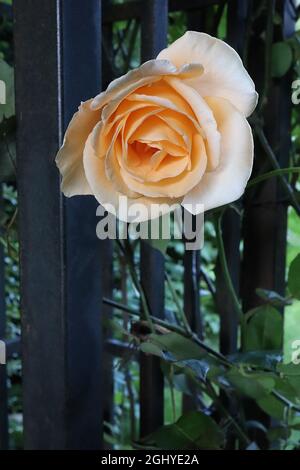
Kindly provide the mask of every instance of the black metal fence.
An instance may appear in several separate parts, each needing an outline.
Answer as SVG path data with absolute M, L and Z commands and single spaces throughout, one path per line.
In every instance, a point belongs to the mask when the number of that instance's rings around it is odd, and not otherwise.
M 137 35 L 141 34 L 141 61 L 153 58 L 167 44 L 168 14 L 175 11 L 185 11 L 187 29 L 205 31 L 216 35 L 217 20 L 227 7 L 227 40 L 243 57 L 246 43 L 249 47 L 248 68 L 258 88 L 262 89 L 262 50 L 259 41 L 249 44 L 249 10 L 258 7 L 261 2 L 246 0 L 217 1 L 209 0 L 163 0 L 128 1 L 120 4 L 106 0 L 63 0 L 59 1 L 13 0 L 16 88 L 17 137 L 17 179 L 19 208 L 22 311 L 22 345 L 17 339 L 8 343 L 8 361 L 14 354 L 21 354 L 23 369 L 24 444 L 26 449 L 80 449 L 101 447 L 103 412 L 108 410 L 111 384 L 110 354 L 120 354 L 120 349 L 112 342 L 107 345 L 101 326 L 101 317 L 111 313 L 112 307 L 103 304 L 102 297 L 112 297 L 113 280 L 112 267 L 113 245 L 108 241 L 100 241 L 95 237 L 96 217 L 96 201 L 89 197 L 66 199 L 60 193 L 59 174 L 53 161 L 67 124 L 80 102 L 93 96 L 121 71 L 116 65 L 116 57 L 121 54 L 125 70 L 131 65 L 130 51 L 122 52 L 122 34 L 113 42 L 114 22 L 125 21 L 123 34 L 132 34 L 131 53 L 137 44 Z M 254 291 L 257 286 L 284 293 L 287 201 L 277 180 L 272 180 L 244 199 L 244 223 L 235 211 L 228 210 L 223 221 L 224 242 L 231 275 L 247 310 L 260 302 Z M 265 112 L 265 129 L 281 166 L 288 166 L 290 140 L 290 81 L 286 79 L 272 85 L 272 109 L 267 105 Z M 140 355 L 140 411 L 141 433 L 147 434 L 163 422 L 163 378 L 156 359 Z M 164 260 L 161 254 L 142 242 L 141 251 L 141 278 L 150 306 L 157 316 L 164 317 Z M 184 302 L 186 313 L 201 335 L 201 303 L 199 297 L 201 253 L 186 252 L 184 256 Z M 237 349 L 237 321 L 220 269 L 217 273 L 217 301 L 221 318 L 220 348 L 225 354 Z M 5 369 L 0 367 L 0 448 L 8 448 L 7 394 Z M 290 34 L 294 12 L 291 1 L 272 2 L 274 7 L 284 11 L 282 30 L 284 35 Z M 5 322 L 3 254 L 0 250 L 0 337 L 4 337 Z M 263 149 L 257 144 L 255 172 L 264 162 Z M 253 24 L 259 38 L 265 24 Z M 240 241 L 244 242 L 244 255 L 241 261 Z

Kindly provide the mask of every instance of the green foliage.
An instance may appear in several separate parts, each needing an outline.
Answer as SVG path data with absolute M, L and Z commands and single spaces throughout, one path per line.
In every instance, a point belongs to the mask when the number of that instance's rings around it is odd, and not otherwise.
M 277 42 L 272 45 L 271 63 L 272 67 L 272 77 L 276 78 L 280 78 L 284 76 L 290 68 L 292 64 L 293 59 L 293 55 L 291 47 L 288 42 Z
M 258 288 L 256 291 L 257 295 L 260 297 L 265 301 L 269 303 L 273 306 L 278 308 L 283 307 L 287 305 L 291 305 L 292 304 L 292 300 L 290 298 L 286 298 L 273 291 Z
M 192 341 L 177 333 L 168 333 L 164 335 L 157 335 L 153 334 L 149 336 L 149 341 L 158 347 L 162 352 L 166 351 L 172 354 L 176 360 L 195 359 L 203 359 L 203 350 L 196 344 Z
M 288 287 L 290 292 L 293 297 L 299 300 L 300 300 L 300 252 L 292 262 L 290 266 L 288 277 Z
M 203 449 L 208 450 L 219 450 L 224 439 L 221 431 L 215 422 L 208 416 L 203 413 L 197 411 L 193 411 L 182 416 L 173 424 L 162 427 L 142 441 L 143 445 L 162 450 L 199 450 Z
M 14 117 L 0 121 L 0 182 L 10 182 L 14 180 L 16 175 L 16 157 L 15 134 L 15 121 Z
M 4 120 L 4 118 L 8 119 L 15 115 L 14 96 L 14 73 L 13 68 L 4 61 L 5 60 L 0 59 L 0 80 L 4 81 L 5 87 L 4 85 L 5 93 L 5 104 L 1 103 L 0 108 L 0 122 Z
M 282 347 L 283 341 L 283 317 L 275 308 L 267 304 L 257 308 L 247 313 L 246 317 L 247 319 L 245 337 L 245 350 L 249 351 L 264 350 L 278 350 Z
M 242 369 L 238 369 L 232 368 L 226 375 L 226 377 L 229 381 L 231 385 L 235 388 L 237 392 L 245 396 L 247 396 L 255 400 L 259 400 L 267 395 L 274 389 L 276 381 L 275 375 L 271 373 L 255 372 L 250 373 L 246 372 Z

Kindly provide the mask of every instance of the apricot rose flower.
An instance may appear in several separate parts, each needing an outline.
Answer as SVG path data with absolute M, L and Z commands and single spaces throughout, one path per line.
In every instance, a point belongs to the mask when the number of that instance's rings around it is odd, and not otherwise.
M 149 206 L 156 203 L 163 204 L 167 211 L 175 202 L 179 202 L 191 212 L 196 214 L 199 203 L 207 210 L 234 201 L 242 195 L 251 173 L 253 158 L 253 141 L 251 129 L 246 119 L 253 111 L 257 102 L 257 94 L 253 83 L 235 50 L 222 41 L 203 33 L 189 31 L 158 55 L 156 59 L 148 61 L 136 69 L 113 81 L 105 91 L 82 104 L 70 123 L 56 161 L 62 176 L 62 190 L 66 196 L 93 194 L 103 206 L 118 208 L 120 195 L 128 197 L 128 206 L 136 202 Z M 128 220 L 128 214 L 124 212 L 118 215 L 123 220 Z

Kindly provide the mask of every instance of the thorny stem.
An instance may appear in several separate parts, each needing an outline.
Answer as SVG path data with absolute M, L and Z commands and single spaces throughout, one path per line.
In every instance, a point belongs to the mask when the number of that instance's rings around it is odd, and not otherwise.
M 209 276 L 203 268 L 201 266 L 200 271 L 201 275 L 205 282 L 209 291 L 214 299 L 216 298 L 216 290 L 214 286 L 212 281 Z
M 242 348 L 243 350 L 245 327 L 245 317 L 242 310 L 240 303 L 234 288 L 228 266 L 224 245 L 222 234 L 222 218 L 224 211 L 219 216 L 217 220 L 216 227 L 216 238 L 220 262 L 223 273 L 225 283 L 228 290 L 231 296 L 233 304 L 234 309 L 239 320 L 241 325 L 241 340 Z
M 291 409 L 293 409 L 296 411 L 300 412 L 300 406 L 297 405 L 292 402 L 275 390 L 274 389 L 271 393 L 276 399 L 280 401 L 284 404 Z
M 247 185 L 246 189 L 248 189 L 258 184 L 259 183 L 269 179 L 273 177 L 275 177 L 287 174 L 299 174 L 300 172 L 300 167 L 289 167 L 287 168 L 282 168 L 270 171 L 256 177 L 249 181 Z
M 201 340 L 199 338 L 194 332 L 187 333 L 185 329 L 181 327 L 167 322 L 152 316 L 153 323 L 157 325 L 179 334 L 191 340 L 197 344 L 208 353 L 216 358 L 226 366 L 233 366 L 234 364 L 230 361 L 222 354 L 216 351 L 209 346 Z M 107 298 L 103 298 L 103 302 L 108 305 L 126 312 L 137 317 L 141 317 L 140 313 L 139 311 L 123 305 L 117 302 Z
M 172 407 L 173 420 L 175 423 L 176 419 L 176 405 L 174 387 L 174 383 L 173 379 L 174 373 L 174 368 L 171 364 L 170 375 L 168 378 L 168 379 L 170 390 L 171 399 Z
M 215 357 L 225 366 L 229 367 L 233 367 L 236 365 L 229 360 L 225 356 L 211 348 L 201 340 L 199 339 L 195 333 L 189 334 L 181 327 L 167 322 L 163 320 L 153 317 L 152 319 L 155 324 L 162 327 L 179 334 L 191 340 L 197 344 L 209 354 Z M 132 316 L 139 317 L 141 316 L 139 311 L 110 299 L 104 297 L 102 302 L 122 311 L 126 311 L 128 313 Z M 282 402 L 287 406 L 297 411 L 300 411 L 300 407 L 293 403 L 277 392 L 273 390 L 271 393 L 277 400 Z M 228 411 L 224 408 L 225 412 L 229 415 Z
M 183 324 L 187 333 L 191 335 L 192 331 L 189 323 L 184 310 L 181 305 L 176 292 L 174 288 L 167 272 L 165 272 L 165 276 L 167 283 L 169 289 L 173 298 L 175 304 L 177 308 L 177 310 L 180 315 Z
M 145 320 L 147 321 L 152 332 L 154 331 L 154 328 L 150 310 L 148 305 L 144 291 L 137 274 L 135 268 L 133 258 L 133 254 L 131 249 L 130 244 L 127 239 L 126 249 L 119 240 L 116 240 L 128 263 L 129 271 L 133 282 L 135 286 L 139 293 L 141 301 L 143 312 L 145 316 Z
M 216 227 L 216 237 L 217 243 L 220 262 L 223 273 L 224 279 L 228 290 L 232 298 L 234 308 L 240 321 L 244 316 L 237 295 L 235 291 L 229 271 L 226 257 L 223 239 L 222 234 L 222 225 L 221 225 L 223 213 L 221 213 L 217 220 Z

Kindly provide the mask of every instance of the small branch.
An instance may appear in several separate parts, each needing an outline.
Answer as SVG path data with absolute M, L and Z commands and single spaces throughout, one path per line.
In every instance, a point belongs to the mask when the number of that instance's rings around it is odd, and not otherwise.
M 280 401 L 284 404 L 291 409 L 293 409 L 296 411 L 300 412 L 300 406 L 297 405 L 292 402 L 283 396 L 278 392 L 275 390 L 274 389 L 271 393 L 276 399 Z
M 287 174 L 299 174 L 300 172 L 300 167 L 290 167 L 288 168 L 282 168 L 270 171 L 256 177 L 249 181 L 247 185 L 246 189 L 248 189 L 254 186 L 263 181 L 270 179 L 270 178 L 279 176 Z
M 215 357 L 226 366 L 233 366 L 235 365 L 222 354 L 216 351 L 212 348 L 206 344 L 194 333 L 187 333 L 186 330 L 181 327 L 167 322 L 156 317 L 152 317 L 152 321 L 153 323 L 166 329 L 167 330 L 177 333 L 182 336 L 193 341 L 209 354 Z M 107 298 L 103 298 L 103 302 L 113 307 L 122 311 L 125 311 L 131 315 L 141 318 L 141 312 L 126 306 Z
M 120 310 L 130 314 L 140 316 L 140 312 L 126 305 L 120 303 L 111 299 L 104 297 L 103 296 L 102 301 L 103 303 L 112 307 Z
M 200 273 L 204 280 L 213 298 L 215 299 L 216 293 L 216 291 L 215 286 L 214 286 L 212 281 L 209 276 L 201 266 L 200 268 Z
M 137 274 L 135 268 L 133 257 L 133 255 L 130 244 L 127 239 L 123 242 L 127 244 L 125 248 L 120 241 L 121 240 L 117 240 L 118 245 L 126 259 L 128 264 L 130 274 L 133 282 L 140 296 L 142 306 L 145 319 L 149 324 L 151 331 L 154 331 L 153 323 L 150 310 L 147 301 L 144 291 Z
M 223 212 L 217 219 L 216 228 L 216 237 L 220 261 L 224 277 L 225 283 L 230 294 L 232 298 L 234 308 L 239 319 L 242 323 L 244 317 L 241 306 L 234 288 L 230 274 L 227 262 L 224 245 L 222 234 L 222 229 L 221 225 Z
M 274 153 L 269 143 L 261 126 L 254 122 L 254 128 L 257 136 L 273 168 L 277 170 L 281 170 L 280 166 Z M 284 177 L 283 175 L 279 175 L 281 182 L 285 189 L 288 195 L 292 205 L 299 216 L 300 216 L 300 207 L 296 197 L 295 196 L 294 192 L 289 183 Z
M 167 272 L 165 272 L 165 276 L 167 283 L 169 289 L 173 298 L 173 300 L 177 308 L 177 310 L 180 316 L 180 318 L 184 326 L 187 333 L 191 334 L 192 332 L 190 325 L 187 318 L 184 310 L 181 305 L 176 292 L 173 286 L 169 276 Z

